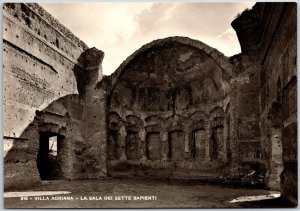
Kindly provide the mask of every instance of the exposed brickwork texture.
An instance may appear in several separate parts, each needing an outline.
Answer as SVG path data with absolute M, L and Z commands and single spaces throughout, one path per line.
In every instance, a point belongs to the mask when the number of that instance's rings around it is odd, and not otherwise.
M 297 12 L 297 7 L 296 3 L 259 3 L 254 6 L 252 10 L 243 12 L 240 17 L 233 21 L 232 25 L 236 31 L 242 48 L 241 58 L 247 60 L 247 63 L 241 61 L 247 69 L 251 69 L 255 68 L 253 77 L 256 77 L 255 82 L 248 87 L 258 94 L 258 98 L 256 112 L 257 112 L 256 121 L 259 121 L 260 128 L 261 157 L 264 162 L 267 169 L 266 182 L 270 188 L 281 190 L 282 195 L 297 205 L 297 98 L 297 68 L 296 63 L 297 59 L 297 20 L 296 16 Z

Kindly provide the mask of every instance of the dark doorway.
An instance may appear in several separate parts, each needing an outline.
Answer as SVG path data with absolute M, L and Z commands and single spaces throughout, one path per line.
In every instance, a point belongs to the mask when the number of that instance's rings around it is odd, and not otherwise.
M 41 179 L 44 180 L 52 180 L 59 179 L 62 177 L 60 165 L 60 154 L 62 143 L 64 137 L 59 134 L 54 133 L 50 132 L 40 133 L 39 148 L 39 149 L 37 157 L 37 165 Z

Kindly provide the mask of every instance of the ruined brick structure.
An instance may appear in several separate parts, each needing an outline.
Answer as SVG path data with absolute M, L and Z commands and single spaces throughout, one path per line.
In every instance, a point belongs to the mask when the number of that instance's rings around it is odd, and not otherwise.
M 107 145 L 108 149 L 108 173 L 112 176 L 136 176 L 182 177 L 186 178 L 219 176 L 229 172 L 232 159 L 236 154 L 233 146 L 236 140 L 229 138 L 235 136 L 236 130 L 230 131 L 230 124 L 235 124 L 230 117 L 231 108 L 229 104 L 230 100 L 234 98 L 231 94 L 235 88 L 231 80 L 235 75 L 233 68 L 228 59 L 214 49 L 198 41 L 180 37 L 175 37 L 154 41 L 144 46 L 128 58 L 111 76 L 104 78 L 100 85 L 109 94 L 107 103 L 108 131 Z
M 22 4 L 4 4 L 3 38 L 4 117 L 4 145 L 9 148 L 5 154 L 5 189 L 14 189 L 25 188 L 44 179 L 95 179 L 105 177 L 131 177 L 203 179 L 237 178 L 241 181 L 251 172 L 271 189 L 280 190 L 292 203 L 297 204 L 297 175 L 296 60 L 296 3 L 258 3 L 250 10 L 245 11 L 231 23 L 236 31 L 241 45 L 242 53 L 228 58 L 216 50 L 199 41 L 184 37 L 173 37 L 157 40 L 143 46 L 126 59 L 111 76 L 102 76 L 101 64 L 104 56 L 102 51 L 87 46 L 38 5 Z M 51 154 L 49 150 L 54 136 L 57 147 L 57 154 Z
M 233 21 L 232 25 L 236 31 L 241 45 L 242 53 L 237 56 L 241 67 L 241 74 L 248 73 L 251 86 L 246 86 L 241 89 L 241 93 L 245 101 L 256 98 L 256 102 L 253 103 L 255 111 L 254 119 L 259 120 L 260 127 L 257 131 L 261 148 L 261 159 L 266 167 L 267 171 L 266 182 L 270 188 L 282 190 L 282 194 L 294 203 L 297 204 L 297 97 L 297 27 L 297 8 L 296 3 L 274 3 L 258 4 L 254 6 L 252 10 L 243 12 L 240 17 Z M 251 128 L 251 124 L 247 127 Z
M 106 137 L 105 112 L 105 100 L 101 90 L 94 91 L 94 86 L 102 77 L 100 68 L 104 53 L 96 49 L 90 49 L 48 13 L 37 4 L 4 4 L 3 33 L 4 41 L 3 51 L 4 59 L 4 69 L 3 73 L 4 83 L 4 146 L 13 146 L 5 157 L 5 188 L 16 187 L 20 188 L 29 186 L 34 182 L 40 181 L 40 176 L 44 179 L 62 178 L 69 179 L 96 178 L 106 175 L 106 147 L 105 138 L 101 139 L 98 137 Z M 48 160 L 49 138 L 53 136 L 57 138 L 57 160 Z

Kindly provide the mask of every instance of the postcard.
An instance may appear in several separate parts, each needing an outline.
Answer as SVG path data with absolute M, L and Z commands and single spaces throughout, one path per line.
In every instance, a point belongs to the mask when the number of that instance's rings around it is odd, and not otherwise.
M 298 195 L 297 146 L 297 2 L 223 2 L 215 3 L 193 2 L 121 2 L 57 3 L 3 3 L 3 86 L 4 208 L 245 208 L 296 207 Z

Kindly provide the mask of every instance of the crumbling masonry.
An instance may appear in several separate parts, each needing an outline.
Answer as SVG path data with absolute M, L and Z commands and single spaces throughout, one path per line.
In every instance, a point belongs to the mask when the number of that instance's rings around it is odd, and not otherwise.
M 105 53 L 94 48 L 89 49 L 85 44 L 37 4 L 14 3 L 16 4 L 4 4 L 3 19 L 3 72 L 4 94 L 4 134 L 5 156 L 4 173 L 6 190 L 26 188 L 43 180 L 60 179 L 94 179 L 104 177 L 147 177 L 197 179 L 237 179 L 242 183 L 250 174 L 257 183 L 265 183 L 270 189 L 281 190 L 284 197 L 297 204 L 297 124 L 296 87 L 297 81 L 296 58 L 296 3 L 258 3 L 250 10 L 245 11 L 232 22 L 241 46 L 242 53 L 228 58 L 216 50 L 199 41 L 184 37 L 171 37 L 154 41 L 143 46 L 126 59 L 111 76 L 102 76 L 101 64 Z

